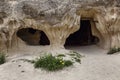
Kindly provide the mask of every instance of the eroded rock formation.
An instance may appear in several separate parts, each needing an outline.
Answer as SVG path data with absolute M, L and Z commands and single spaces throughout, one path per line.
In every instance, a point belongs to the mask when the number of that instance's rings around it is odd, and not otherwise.
M 69 36 L 71 34 L 72 34 L 77 31 L 80 27 L 80 20 L 83 18 L 91 18 L 92 32 L 93 35 L 99 38 L 100 42 L 98 43 L 101 47 L 105 48 L 120 47 L 120 6 L 119 8 L 120 1 L 118 0 L 0 0 L 0 46 L 1 50 L 5 49 L 9 49 L 12 47 L 18 46 L 21 42 L 24 44 L 21 40 L 17 35 L 18 30 L 25 28 L 31 28 L 39 30 L 44 32 L 47 36 L 50 42 L 50 45 L 51 49 L 64 49 L 64 45 L 66 40 Z

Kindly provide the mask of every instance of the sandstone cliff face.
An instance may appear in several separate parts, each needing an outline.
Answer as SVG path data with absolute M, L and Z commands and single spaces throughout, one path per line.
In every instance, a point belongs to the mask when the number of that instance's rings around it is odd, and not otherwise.
M 120 10 L 119 5 L 120 7 L 120 1 L 118 0 L 0 0 L 0 45 L 1 49 L 10 49 L 10 48 L 15 46 L 19 46 L 19 42 L 21 44 L 26 44 L 21 41 L 21 40 L 17 35 L 17 31 L 23 28 L 31 28 L 43 31 L 47 36 L 50 42 L 50 45 L 51 49 L 64 49 L 64 45 L 66 40 L 69 36 L 71 34 L 77 31 L 80 27 L 80 21 L 83 17 L 88 18 L 92 18 L 93 22 L 92 33 L 93 35 L 99 38 L 100 42 L 98 43 L 101 47 L 105 48 L 120 47 Z

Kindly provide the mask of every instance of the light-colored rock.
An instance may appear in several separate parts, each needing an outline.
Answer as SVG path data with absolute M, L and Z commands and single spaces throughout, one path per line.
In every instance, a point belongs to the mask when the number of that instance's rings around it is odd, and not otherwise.
M 92 32 L 93 35 L 99 38 L 100 42 L 97 44 L 100 46 L 107 49 L 109 48 L 116 47 L 120 47 L 120 26 L 119 28 L 120 22 L 120 14 L 119 16 L 120 10 L 120 1 L 118 0 L 1 0 L 0 3 L 0 49 L 6 49 L 4 50 L 10 49 L 13 47 L 19 46 L 19 42 L 21 44 L 21 41 L 17 35 L 17 31 L 23 28 L 31 28 L 43 31 L 47 36 L 50 42 L 50 49 L 52 50 L 56 49 L 54 50 L 64 49 L 64 45 L 66 40 L 69 36 L 71 34 L 72 34 L 77 31 L 80 27 L 80 20 L 83 18 L 91 18 Z M 25 44 L 23 41 L 22 43 Z

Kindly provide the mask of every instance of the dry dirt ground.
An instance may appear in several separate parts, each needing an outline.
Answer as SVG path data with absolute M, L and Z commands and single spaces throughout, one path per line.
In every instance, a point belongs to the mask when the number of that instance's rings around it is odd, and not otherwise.
M 40 50 L 40 47 L 38 46 L 34 47 L 32 46 L 28 48 L 25 49 L 27 50 L 18 50 L 13 52 L 15 53 L 19 53 L 16 55 L 11 52 L 12 55 L 8 57 L 8 62 L 2 65 L 0 65 L 0 80 L 120 80 L 120 54 L 108 55 L 106 54 L 106 50 L 101 49 L 94 45 L 92 46 L 74 47 L 66 47 L 69 49 L 75 50 L 79 52 L 83 55 L 84 55 L 81 60 L 81 64 L 76 64 L 73 66 L 60 71 L 54 72 L 47 72 L 43 70 L 39 69 L 34 69 L 33 65 L 31 63 L 25 62 L 19 59 L 33 59 L 37 54 Z

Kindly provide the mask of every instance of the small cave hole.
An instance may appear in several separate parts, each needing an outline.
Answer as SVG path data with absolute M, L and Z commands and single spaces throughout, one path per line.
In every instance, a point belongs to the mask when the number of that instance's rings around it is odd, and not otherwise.
M 31 28 L 23 28 L 19 30 L 18 29 L 17 35 L 19 38 L 23 40 L 26 44 L 31 45 L 49 45 L 50 43 L 48 38 L 44 32 L 43 31 Z

